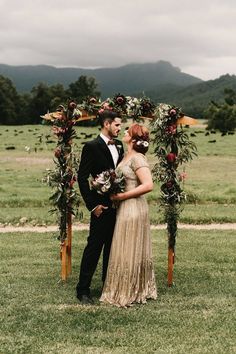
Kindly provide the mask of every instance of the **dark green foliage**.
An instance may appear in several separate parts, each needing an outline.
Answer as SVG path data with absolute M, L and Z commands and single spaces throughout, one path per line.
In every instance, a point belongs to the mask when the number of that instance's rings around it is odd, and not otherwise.
M 71 83 L 70 88 L 66 91 L 61 83 L 50 86 L 42 82 L 33 87 L 30 93 L 18 94 L 10 79 L 0 76 L 0 124 L 14 125 L 27 124 L 40 124 L 42 120 L 41 120 L 40 115 L 49 111 L 55 111 L 57 107 L 61 102 L 65 102 L 69 96 L 74 96 L 79 103 L 85 97 L 91 95 L 100 94 L 96 89 L 97 85 L 94 78 L 88 78 L 85 76 L 80 77 L 75 83 Z
M 29 124 L 39 119 L 39 115 L 36 119 L 34 114 L 38 112 L 38 101 L 42 99 L 41 93 L 31 92 L 32 88 L 38 88 L 40 82 L 53 92 L 46 92 L 45 99 L 49 106 L 45 104 L 46 110 L 52 111 L 55 106 L 60 102 L 64 102 L 66 98 L 71 97 L 80 102 L 87 96 L 97 95 L 101 90 L 102 99 L 113 96 L 117 92 L 122 92 L 126 95 L 130 95 L 138 97 L 147 96 L 156 104 L 163 102 L 170 102 L 176 106 L 182 107 L 186 115 L 198 118 L 204 118 L 204 112 L 211 101 L 218 102 L 223 105 L 224 99 L 224 90 L 228 89 L 236 91 L 236 76 L 226 74 L 215 80 L 203 81 L 190 75 L 183 73 L 177 68 L 166 62 L 160 61 L 156 63 L 136 64 L 130 64 L 117 68 L 90 69 L 70 68 L 56 68 L 48 66 L 15 66 L 0 65 L 0 74 L 10 78 L 18 91 L 22 94 L 24 92 L 30 92 L 34 99 L 29 111 L 29 101 L 26 99 L 27 107 L 17 104 L 17 118 L 13 115 L 9 114 L 9 111 L 4 113 L 11 116 L 10 120 L 15 122 L 10 124 Z M 94 124 L 94 122 L 84 122 L 83 125 L 87 125 Z M 4 117 L 0 116 L 0 124 L 7 124 L 2 121 Z M 228 103 L 233 98 L 228 95 Z M 10 112 L 12 112 L 12 107 L 8 105 Z M 63 89 L 54 89 L 59 86 Z M 23 114 L 18 111 L 22 108 Z M 18 101 L 16 98 L 14 106 Z M 44 111 L 41 109 L 40 114 Z M 80 78 L 75 81 L 75 78 Z
M 66 92 L 67 96 L 73 99 L 78 103 L 82 103 L 86 98 L 90 96 L 99 97 L 100 93 L 97 89 L 97 84 L 94 78 L 92 77 L 88 77 L 83 75 L 78 78 L 78 80 L 70 84 L 68 90 L 66 90 Z
M 14 124 L 17 118 L 17 112 L 19 109 L 19 103 L 20 103 L 18 94 L 10 79 L 0 76 L 0 124 L 10 124 L 8 125 Z
M 74 184 L 77 178 L 78 160 L 73 152 L 72 140 L 76 137 L 76 132 L 74 128 L 74 125 L 76 117 L 75 102 L 69 100 L 67 109 L 61 107 L 60 113 L 55 119 L 52 113 L 53 131 L 57 138 L 58 139 L 57 146 L 54 152 L 55 157 L 54 161 L 55 165 L 55 170 L 48 170 L 46 175 L 45 180 L 53 189 L 53 193 L 50 198 L 50 200 L 53 206 L 52 212 L 56 212 L 58 216 L 58 225 L 60 233 L 58 239 L 63 243 L 67 236 L 67 227 L 70 214 L 76 215 L 75 214 L 79 206 L 80 200 L 78 193 L 74 188 Z
M 164 221 L 167 223 L 168 239 L 169 248 L 174 249 L 177 232 L 177 225 L 183 204 L 186 200 L 186 196 L 181 186 L 181 182 L 184 178 L 178 172 L 179 165 L 187 162 L 197 155 L 196 151 L 196 147 L 194 143 L 190 141 L 188 136 L 182 127 L 178 128 L 178 121 L 182 116 L 183 114 L 180 108 L 172 106 L 168 104 L 161 104 L 156 108 L 154 118 L 151 124 L 153 129 L 152 133 L 153 133 L 154 152 L 158 160 L 153 169 L 154 178 L 160 183 L 160 203 L 164 211 Z
M 39 83 L 38 85 L 34 87 L 31 91 L 31 97 L 29 105 L 29 113 L 31 117 L 31 124 L 36 124 L 41 123 L 40 115 L 44 112 L 50 111 L 54 111 L 60 102 L 65 101 L 66 95 L 63 86 L 59 84 L 53 85 L 50 87 L 43 83 Z
M 236 93 L 234 90 L 230 89 L 226 89 L 225 92 L 225 101 L 223 104 L 219 103 L 211 102 L 205 112 L 205 116 L 208 120 L 208 129 L 216 129 L 222 132 L 223 133 L 225 133 L 229 131 L 234 131 L 236 127 Z
M 220 76 L 220 78 L 203 82 L 191 84 L 188 86 L 182 87 L 178 85 L 174 85 L 170 83 L 159 86 L 159 85 L 151 90 L 147 90 L 145 93 L 149 97 L 155 102 L 171 102 L 175 105 L 181 107 L 185 113 L 187 115 L 198 118 L 204 118 L 204 112 L 207 107 L 211 101 L 216 101 L 222 104 L 224 101 L 224 95 L 225 89 L 230 89 L 236 92 L 236 75 L 226 75 Z

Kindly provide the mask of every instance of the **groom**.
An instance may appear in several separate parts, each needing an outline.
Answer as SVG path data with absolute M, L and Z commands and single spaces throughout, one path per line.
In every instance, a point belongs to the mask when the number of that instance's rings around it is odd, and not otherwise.
M 103 262 L 102 279 L 103 283 L 105 280 L 109 257 L 110 250 L 115 223 L 116 215 L 116 210 L 112 207 L 112 203 L 108 196 L 98 194 L 95 190 L 91 190 L 89 184 L 89 177 L 95 178 L 100 173 L 111 168 L 114 169 L 123 157 L 124 152 L 122 143 L 116 139 L 121 129 L 121 119 L 116 112 L 105 110 L 99 116 L 101 131 L 100 135 L 92 141 L 86 143 L 83 148 L 78 173 L 78 181 L 81 194 L 85 202 L 86 206 L 91 213 L 89 235 L 87 240 L 87 244 L 84 250 L 81 263 L 79 281 L 76 288 L 77 293 L 77 297 L 82 304 L 92 304 L 93 300 L 90 295 L 90 286 L 92 278 L 97 266 L 100 255 L 103 249 Z

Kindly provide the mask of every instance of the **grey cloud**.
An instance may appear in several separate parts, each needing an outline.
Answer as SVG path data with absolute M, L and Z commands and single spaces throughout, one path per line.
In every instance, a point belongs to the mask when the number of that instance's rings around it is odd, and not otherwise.
M 234 66 L 236 54 L 234 43 L 236 28 L 235 20 L 236 16 L 236 9 L 235 2 L 230 0 L 221 1 L 201 0 L 194 2 L 187 0 L 171 1 L 161 0 L 107 0 L 93 1 L 71 0 L 67 2 L 59 0 L 27 0 L 0 1 L 1 6 L 0 23 L 0 63 L 17 65 L 28 64 L 48 64 L 58 66 L 101 67 L 119 66 L 132 62 L 151 62 L 163 59 L 168 61 L 193 75 L 203 78 L 214 78 L 227 72 L 235 73 Z

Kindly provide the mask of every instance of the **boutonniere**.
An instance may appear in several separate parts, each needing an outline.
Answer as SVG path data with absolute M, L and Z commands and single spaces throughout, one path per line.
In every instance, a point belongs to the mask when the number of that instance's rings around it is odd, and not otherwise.
M 116 146 L 119 153 L 122 147 L 122 145 L 118 144 Z

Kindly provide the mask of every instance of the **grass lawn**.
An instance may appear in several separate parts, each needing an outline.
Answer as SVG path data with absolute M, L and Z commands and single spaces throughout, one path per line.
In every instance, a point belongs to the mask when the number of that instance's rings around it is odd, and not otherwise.
M 21 233 L 0 234 L 1 243 L 0 256 L 1 276 L 0 281 L 1 295 L 0 299 L 1 307 L 0 321 L 1 325 L 0 344 L 0 354 L 31 353 L 74 353 L 116 353 L 170 353 L 213 354 L 234 353 L 236 349 L 235 328 L 236 318 L 235 303 L 236 287 L 235 266 L 236 262 L 235 249 L 235 231 L 198 231 L 180 230 L 177 240 L 177 255 L 174 274 L 175 287 L 170 288 L 166 287 L 167 245 L 165 231 L 153 231 L 152 235 L 157 282 L 159 295 L 157 301 L 151 301 L 144 305 L 137 305 L 128 309 L 120 309 L 106 305 L 100 305 L 98 300 L 101 288 L 100 275 L 100 264 L 93 280 L 93 294 L 96 300 L 96 306 L 79 306 L 75 297 L 75 292 L 81 256 L 86 238 L 87 232 L 73 232 L 73 266 L 72 275 L 66 283 L 59 282 L 60 274 L 59 245 L 53 234 Z

